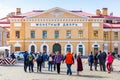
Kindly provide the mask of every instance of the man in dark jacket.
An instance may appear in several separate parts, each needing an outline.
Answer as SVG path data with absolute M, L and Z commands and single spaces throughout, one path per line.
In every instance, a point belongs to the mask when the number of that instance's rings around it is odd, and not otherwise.
M 98 57 L 100 68 L 101 71 L 105 71 L 105 65 L 106 57 L 106 53 L 105 52 L 103 53 L 100 51 L 98 55 Z
M 27 72 L 28 60 L 28 52 L 26 50 L 24 56 L 23 54 L 24 58 L 24 71 Z
M 91 72 L 92 71 L 92 67 L 94 60 L 92 52 L 91 52 L 89 56 L 88 57 L 88 61 L 90 68 Z

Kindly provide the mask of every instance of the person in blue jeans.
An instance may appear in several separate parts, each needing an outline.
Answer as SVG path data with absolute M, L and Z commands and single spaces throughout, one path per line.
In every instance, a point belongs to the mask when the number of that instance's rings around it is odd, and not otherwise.
M 52 71 L 53 59 L 52 54 L 50 54 L 48 58 L 48 71 L 52 70 L 50 71 Z
M 73 63 L 74 65 L 74 60 L 73 56 L 70 52 L 69 50 L 66 55 L 64 60 L 65 60 L 67 67 L 67 76 L 68 74 L 72 75 L 71 66 Z

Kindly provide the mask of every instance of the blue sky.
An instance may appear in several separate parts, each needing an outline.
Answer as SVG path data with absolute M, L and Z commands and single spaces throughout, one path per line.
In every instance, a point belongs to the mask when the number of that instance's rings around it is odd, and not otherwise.
M 69 10 L 82 10 L 86 12 L 95 14 L 96 9 L 100 9 L 105 8 L 103 7 L 108 8 L 108 12 L 110 13 L 113 12 L 113 15 L 120 16 L 120 0 L 0 0 L 0 18 L 4 17 L 10 12 L 15 12 L 16 7 L 17 8 L 21 8 L 22 12 L 23 13 L 28 12 L 34 10 L 42 9 L 43 10 L 47 10 L 52 8 L 57 7 L 63 8 Z

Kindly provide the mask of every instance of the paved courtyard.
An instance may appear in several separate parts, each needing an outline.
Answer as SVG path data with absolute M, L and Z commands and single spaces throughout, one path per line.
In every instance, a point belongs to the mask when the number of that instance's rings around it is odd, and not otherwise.
M 63 64 L 61 64 L 61 73 L 59 74 L 58 75 L 56 71 L 50 72 L 48 71 L 47 66 L 47 62 L 46 64 L 46 68 L 44 68 L 42 69 L 42 73 L 39 72 L 38 74 L 36 71 L 36 65 L 35 63 L 34 73 L 28 73 L 30 72 L 25 73 L 23 70 L 23 63 L 18 63 L 13 66 L 0 66 L 0 80 L 120 80 L 119 77 L 120 79 L 120 61 L 116 60 L 115 60 L 113 64 L 114 70 L 111 74 L 106 73 L 108 72 L 103 72 L 99 71 L 99 69 L 98 67 L 98 71 L 89 71 L 89 67 L 87 63 L 87 60 L 86 59 L 82 59 L 83 63 L 84 69 L 80 74 L 78 77 L 76 74 L 76 64 L 72 65 L 73 76 L 72 74 L 72 76 L 68 75 L 66 75 L 66 67 L 65 63 Z

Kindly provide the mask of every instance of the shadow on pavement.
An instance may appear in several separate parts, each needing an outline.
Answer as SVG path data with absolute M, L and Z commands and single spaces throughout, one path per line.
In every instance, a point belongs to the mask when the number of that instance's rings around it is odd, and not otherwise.
M 83 77 L 94 78 L 108 78 L 104 76 L 105 77 L 101 76 L 98 76 L 92 75 L 73 75 L 71 76 Z

